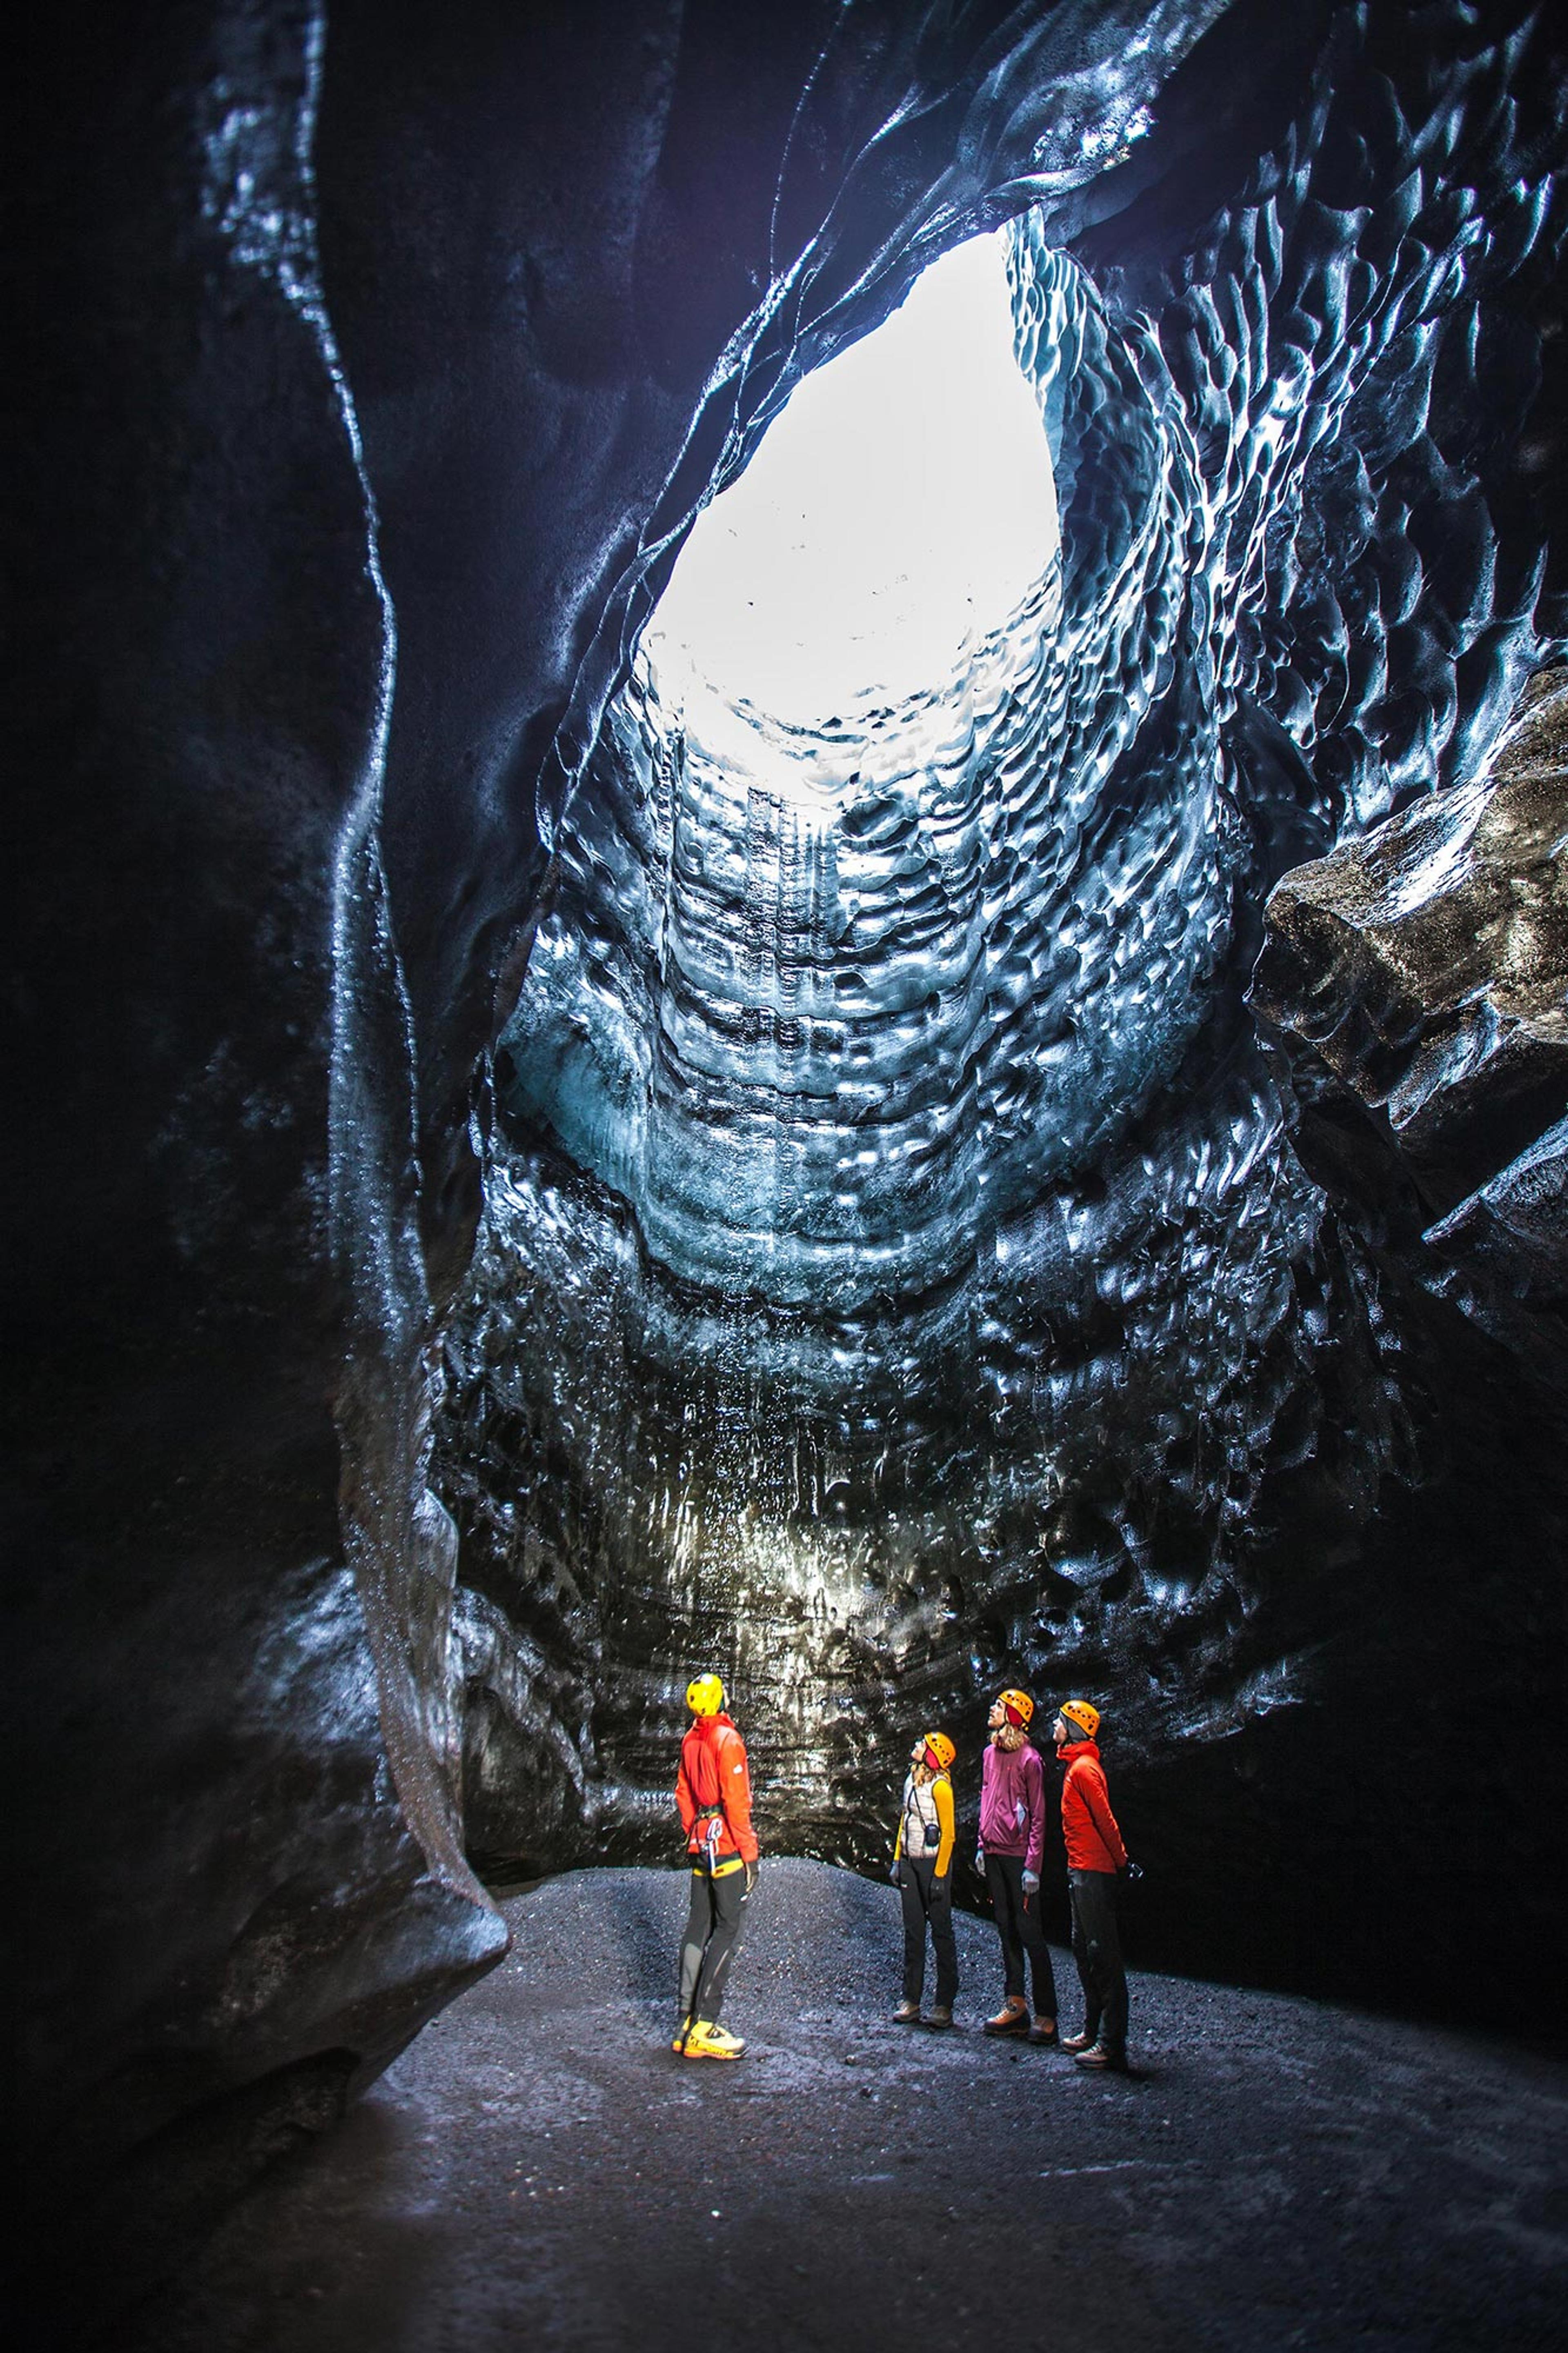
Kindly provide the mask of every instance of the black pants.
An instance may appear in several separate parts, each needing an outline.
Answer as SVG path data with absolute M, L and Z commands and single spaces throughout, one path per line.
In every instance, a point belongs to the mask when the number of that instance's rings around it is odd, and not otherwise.
M 1068 1876 L 1072 1912 L 1072 1947 L 1083 1992 L 1085 2007 L 1084 2030 L 1118 2056 L 1125 2054 L 1128 2028 L 1129 1998 L 1119 1934 L 1116 1874 L 1110 1872 L 1069 1870 Z
M 690 1908 L 680 1956 L 679 2004 L 682 2019 L 718 2021 L 730 1969 L 741 1940 L 746 1884 L 744 1866 L 714 1874 L 703 1864 L 691 1872 Z
M 903 1997 L 906 2000 L 918 2003 L 923 1992 L 928 1925 L 936 1959 L 936 2004 L 951 2008 L 958 1989 L 958 1966 L 952 1922 L 951 1872 L 939 1882 L 935 1877 L 935 1858 L 912 1859 L 907 1856 L 900 1859 L 900 1876 L 904 1927 Z
M 1024 1858 L 985 1853 L 985 1873 L 1003 1953 L 1005 1994 L 1017 1998 L 1025 1993 L 1025 1955 L 1028 1956 L 1034 1992 L 1035 2015 L 1053 2019 L 1057 2016 L 1057 1998 L 1053 1968 L 1042 1923 L 1038 1891 L 1026 1900 L 1022 1885 Z

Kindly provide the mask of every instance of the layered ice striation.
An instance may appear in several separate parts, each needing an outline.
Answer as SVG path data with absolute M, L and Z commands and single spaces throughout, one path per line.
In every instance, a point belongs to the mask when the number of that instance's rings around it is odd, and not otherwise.
M 1441 1471 L 1447 1379 L 1410 1262 L 1389 1273 L 1365 1225 L 1340 1217 L 1292 1147 L 1295 1112 L 1243 1004 L 1268 892 L 1283 872 L 1478 772 L 1529 675 L 1563 642 L 1520 469 L 1531 448 L 1549 339 L 1531 308 L 1556 265 L 1551 142 L 1535 115 L 1527 27 L 1484 38 L 1457 11 L 1414 58 L 1346 12 L 1263 153 L 1169 191 L 1156 140 L 1094 197 L 1016 219 L 1009 260 L 1016 348 L 1049 443 L 1061 536 L 1025 595 L 920 691 L 859 702 L 807 729 L 636 664 L 560 825 L 549 909 L 496 1068 L 502 1120 L 473 1296 L 450 1335 L 445 1477 L 463 1533 L 470 1826 L 479 1843 L 627 1844 L 654 1820 L 689 1660 L 719 1662 L 749 1714 L 772 1831 L 833 1855 L 868 1857 L 910 1731 L 944 1715 L 960 1730 L 992 1677 L 1093 1689 L 1145 1770 L 1222 1736 L 1257 1736 L 1332 1672 L 1441 1679 L 1457 1630 L 1426 1589 L 1391 1667 L 1378 1616 L 1405 1558 L 1374 1522 L 1380 1501 Z M 509 1628 L 532 1648 L 571 1769 L 500 1694 Z
M 679 1278 L 783 1303 L 851 1309 L 947 1282 L 973 1254 L 979 1232 L 1095 1155 L 1172 1076 L 1209 1011 L 1228 935 L 1233 878 L 1246 841 L 1228 797 L 1214 720 L 1176 646 L 1194 638 L 1183 550 L 1193 478 L 1144 388 L 1135 386 L 1136 472 L 1125 533 L 1068 606 L 1059 554 L 1050 549 L 1016 608 L 962 651 L 942 681 L 898 703 L 863 697 L 843 715 L 806 729 L 693 684 L 671 705 L 645 661 L 608 718 L 504 1050 L 510 1107 L 546 1124 L 571 1156 L 629 1201 L 650 1255 Z M 1043 404 L 1052 403 L 1061 336 L 1038 332 L 1048 304 L 1067 315 L 1092 299 L 1080 275 L 1043 260 L 1016 238 L 1012 274 L 1023 299 L 1020 353 Z M 1162 741 L 1130 794 L 1122 763 L 1159 706 Z

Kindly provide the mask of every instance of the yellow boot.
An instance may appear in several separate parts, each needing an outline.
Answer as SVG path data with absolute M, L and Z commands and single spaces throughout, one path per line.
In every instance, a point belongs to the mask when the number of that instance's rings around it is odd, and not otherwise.
M 744 2042 L 716 2022 L 699 2020 L 692 2024 L 685 2039 L 684 2055 L 689 2058 L 729 2060 L 739 2059 L 745 2048 Z

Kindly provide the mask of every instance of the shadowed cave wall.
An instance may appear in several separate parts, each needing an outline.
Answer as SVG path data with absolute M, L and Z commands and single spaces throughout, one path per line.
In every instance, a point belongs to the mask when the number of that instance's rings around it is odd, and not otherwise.
M 1062 5 L 511 11 L 218 7 L 133 26 L 66 11 L 29 83 L 15 296 L 33 352 L 17 624 L 26 893 L 11 924 L 21 1134 L 12 1140 L 9 1522 L 27 1923 L 18 2012 L 55 2178 L 184 2214 L 326 2115 L 500 1949 L 470 1848 L 549 1863 L 655 1850 L 678 1695 L 695 1650 L 735 1681 L 776 1842 L 867 1861 L 917 1719 L 970 1727 L 994 1675 L 1089 1684 L 1112 1719 L 1119 1800 L 1150 1870 L 1142 1954 L 1452 2005 L 1455 1923 L 1501 1868 L 1516 1875 L 1539 1953 L 1561 1949 L 1561 1901 L 1539 1861 L 1562 1778 L 1552 1723 L 1563 1551 L 1561 702 L 1537 676 L 1562 656 L 1561 37 L 1524 8 Z M 807 367 L 876 323 L 933 252 L 1010 219 L 1021 356 L 1038 387 L 1062 503 L 1063 554 L 970 674 L 843 731 L 841 818 L 802 829 L 769 744 L 743 793 L 629 663 L 684 528 Z M 1526 1804 L 1500 1830 L 1476 1746 L 1505 1733 Z M 767 1118 L 790 1181 L 747 1189 Z

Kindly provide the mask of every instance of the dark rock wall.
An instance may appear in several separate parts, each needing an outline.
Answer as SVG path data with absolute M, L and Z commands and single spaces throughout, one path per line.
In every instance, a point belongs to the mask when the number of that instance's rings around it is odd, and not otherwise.
M 1250 1001 L 1261 1020 L 1293 1040 L 1298 1083 L 1308 1101 L 1296 1145 L 1337 1197 L 1373 1207 L 1386 1188 L 1332 1156 L 1331 1140 L 1379 1141 L 1369 1159 L 1405 1178 L 1407 1202 L 1426 1245 L 1440 1253 L 1498 1252 L 1499 1273 L 1513 1260 L 1502 1236 L 1514 1233 L 1521 1296 L 1548 1303 L 1559 1298 L 1562 1269 L 1551 1221 L 1532 1222 L 1528 1212 L 1541 1144 L 1568 1106 L 1568 966 L 1564 961 L 1568 876 L 1563 859 L 1568 671 L 1540 672 L 1482 780 L 1458 786 L 1282 881 L 1270 902 L 1268 944 L 1255 973 Z
M 1500 1885 L 1515 1891 L 1523 1949 L 1557 1958 L 1563 1934 L 1549 1847 L 1563 1797 L 1561 1694 L 1568 1525 L 1568 1326 L 1563 1312 L 1568 1018 L 1568 674 L 1556 668 L 1533 680 L 1481 779 L 1454 786 L 1284 879 L 1273 895 L 1250 1002 L 1284 1065 L 1295 1150 L 1364 1250 L 1418 1447 L 1407 1486 L 1386 1513 L 1363 1569 L 1382 1580 L 1349 1687 L 1366 1691 L 1368 1731 L 1354 1745 L 1404 1799 L 1389 1906 L 1439 1923 L 1468 1901 L 1482 1915 Z M 1542 2031 L 1539 1989 L 1525 1971 L 1517 1999 L 1489 1988 L 1485 2010 Z M 1410 1965 L 1390 1932 L 1384 1968 L 1394 1986 L 1410 1982 Z M 1404 1697 L 1412 1653 L 1426 1657 L 1420 1687 Z
M 1173 1725 L 1234 1724 L 1277 1883 L 1313 1845 L 1297 1708 L 1261 1714 L 1246 1694 L 1324 1639 L 1458 1656 L 1475 1626 L 1464 1538 L 1495 1525 L 1497 1426 L 1448 1405 L 1491 1384 L 1509 1345 L 1446 1297 L 1430 1329 L 1386 1314 L 1379 1246 L 1272 1145 L 1279 1101 L 1239 1010 L 1248 904 L 1321 833 L 1468 775 L 1562 619 L 1540 565 L 1560 476 L 1559 55 L 1550 20 L 1512 5 L 1274 12 L 1247 5 L 374 9 L 234 3 L 157 13 L 56 11 L 23 75 L 11 302 L 29 350 L 15 502 L 17 895 L 11 923 L 7 1461 L 25 2073 L 51 2167 L 84 2189 L 138 2168 L 140 2211 L 186 2214 L 327 2113 L 500 1947 L 461 1841 L 563 1858 L 637 1835 L 689 1652 L 739 1643 L 700 1539 L 721 1508 L 752 1548 L 756 1652 L 734 1651 L 788 1820 L 826 1852 L 865 1852 L 888 1786 L 878 1746 L 1003 1663 L 1095 1673 L 1123 1712 L 1166 1849 L 1164 1936 L 1224 1967 L 1229 1947 L 1180 1898 L 1239 1789 L 1223 1746 L 1172 1740 Z M 1190 629 L 1139 731 L 1173 754 L 1217 726 L 1231 924 L 1196 1051 L 1074 1181 L 1018 1208 L 1027 1270 L 998 1337 L 965 1309 L 901 1345 L 908 1302 L 889 1295 L 844 1330 L 765 1298 L 741 1316 L 651 1270 L 620 1205 L 517 1132 L 494 1152 L 482 1059 L 522 984 L 542 879 L 616 818 L 612 750 L 578 778 L 685 523 L 807 366 L 879 318 L 931 252 L 1033 205 L 1041 285 L 1059 271 L 1104 349 L 1064 374 L 1058 413 L 1069 595 L 1088 598 L 1147 507 L 1112 426 L 1136 394 L 1184 461 L 1170 528 L 1223 518 L 1227 670 Z M 463 1577 L 430 1461 L 441 1315 L 463 1287 L 487 1165 L 495 1210 L 454 1341 L 441 1488 L 463 1523 Z M 1394 1742 L 1434 1818 L 1408 1832 L 1438 1917 L 1450 1790 L 1405 1710 Z M 1360 1540 L 1393 1464 L 1438 1460 L 1447 1481 L 1412 1489 L 1421 1556 Z M 1531 1470 L 1498 1581 L 1558 1542 Z M 1343 1564 L 1359 1610 L 1324 1635 L 1345 1594 L 1267 1567 L 1270 1547 Z M 1148 786 L 1142 757 L 1102 780 L 1108 852 Z M 1549 1461 L 1552 1413 L 1531 1387 L 1509 1428 Z M 1099 435 L 1072 413 L 1073 387 L 1121 387 Z M 1043 1425 L 1062 1483 L 1042 1517 Z M 1116 1381 L 1124 1346 L 1159 1378 Z M 1221 1314 L 1237 1348 L 1214 1387 Z
M 135 2147 L 178 2177 L 183 2117 L 201 2146 L 274 2147 L 325 2084 L 329 2105 L 502 1946 L 500 1925 L 412 1777 L 404 1806 L 393 1789 L 367 1631 L 367 1591 L 344 1575 L 335 1416 L 353 1286 L 331 1236 L 342 1217 L 343 1025 L 377 1021 L 374 977 L 350 978 L 334 927 L 371 877 L 341 862 L 364 853 L 379 753 L 389 624 L 374 575 L 372 507 L 316 275 L 309 163 L 318 30 L 303 11 L 178 12 L 153 23 L 65 10 L 32 61 L 12 311 L 29 334 L 26 424 L 15 485 L 15 797 L 10 1023 L 20 1116 L 8 1135 L 7 1557 L 18 1787 L 14 1870 L 25 1922 L 16 2008 L 41 2169 L 98 2173 Z M 407 1084 L 405 1058 L 383 1073 L 388 1101 Z

